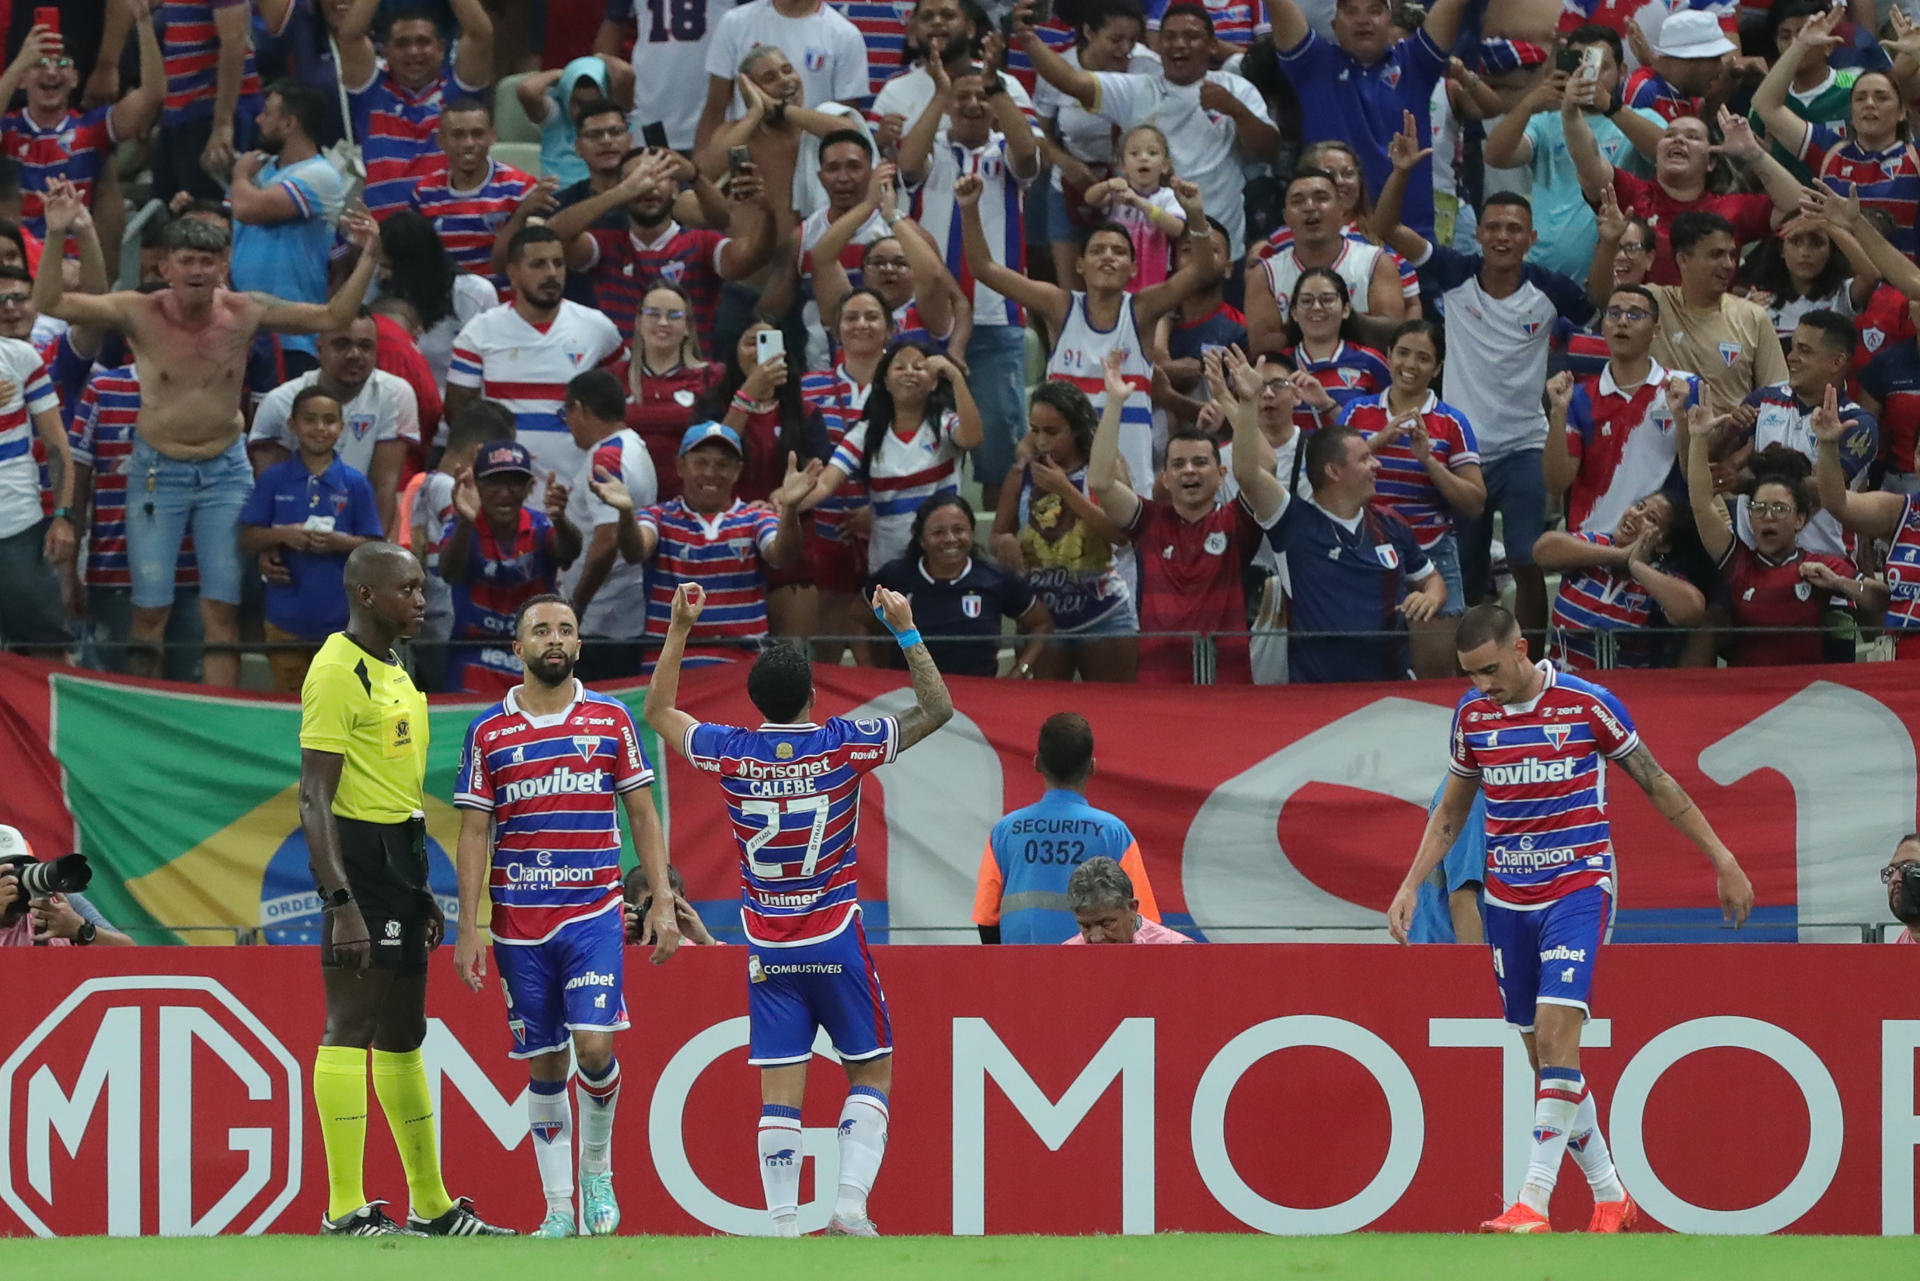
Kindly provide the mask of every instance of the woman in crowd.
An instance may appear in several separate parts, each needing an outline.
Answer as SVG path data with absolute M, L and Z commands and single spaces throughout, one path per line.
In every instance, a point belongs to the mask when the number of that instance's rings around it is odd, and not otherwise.
M 923 341 L 903 340 L 892 343 L 874 371 L 863 422 L 846 432 L 801 510 L 814 510 L 851 477 L 863 480 L 869 491 L 873 515 L 868 556 L 868 571 L 875 572 L 906 551 L 915 512 L 928 497 L 957 491 L 959 455 L 979 444 L 983 433 L 979 414 L 962 374 L 952 361 Z
M 1431 389 L 1441 365 L 1439 328 L 1427 321 L 1413 319 L 1394 329 L 1389 350 L 1391 383 L 1383 394 L 1350 402 L 1341 421 L 1363 433 L 1380 465 L 1374 505 L 1395 512 L 1412 528 L 1423 551 L 1442 576 L 1448 595 L 1435 618 L 1411 625 L 1412 658 L 1417 677 L 1448 677 L 1455 668 L 1454 632 L 1466 603 L 1453 522 L 1456 517 L 1477 518 L 1486 503 L 1486 489 L 1473 430 L 1463 414 L 1440 401 Z
M 1565 672 L 1585 672 L 1603 668 L 1639 668 L 1669 665 L 1680 647 L 1677 636 L 1635 634 L 1654 629 L 1698 627 L 1707 618 L 1703 591 L 1679 572 L 1678 565 L 1689 558 L 1676 554 L 1676 544 L 1692 540 L 1691 528 L 1667 493 L 1656 492 L 1631 505 L 1612 533 L 1546 531 L 1534 545 L 1534 560 L 1546 573 L 1561 572 L 1562 582 L 1552 607 L 1547 657 Z
M 704 358 L 692 326 L 692 302 L 681 289 L 662 280 L 644 294 L 637 315 L 628 375 L 629 403 L 625 424 L 640 435 L 652 458 L 659 481 L 658 501 L 665 502 L 679 496 L 681 487 L 676 464 L 681 439 L 702 403 L 710 398 L 725 374 L 723 367 Z
M 1712 416 L 1703 406 L 1693 407 L 1683 445 L 1690 504 L 1702 547 L 1719 569 L 1736 629 L 1731 638 L 1730 663 L 1737 666 L 1811 664 L 1824 662 L 1822 623 L 1830 601 L 1837 596 L 1873 611 L 1886 607 L 1885 586 L 1860 580 L 1854 564 L 1842 557 L 1803 551 L 1796 542 L 1813 510 L 1808 461 L 1796 448 L 1773 446 L 1752 456 L 1749 466 L 1754 478 L 1746 490 L 1753 545 L 1743 542 L 1728 523 L 1726 508 L 1715 493 L 1711 462 Z
M 856 284 L 843 265 L 843 253 L 876 213 L 888 225 L 889 233 L 869 243 L 861 253 L 860 285 L 875 291 L 886 304 L 896 338 L 930 341 L 944 352 L 955 340 L 963 348 L 971 323 L 971 309 L 924 230 L 898 212 L 894 165 L 885 162 L 875 168 L 867 201 L 858 204 L 830 225 L 812 251 L 814 289 L 823 323 L 831 333 L 839 305 Z
M 1802 214 L 1785 225 L 1749 259 L 1745 271 L 1748 299 L 1766 309 L 1785 348 L 1802 316 L 1814 310 L 1828 310 L 1850 319 L 1866 306 L 1880 282 L 1879 274 L 1852 235 Z
M 1024 679 L 1034 675 L 1054 628 L 1047 607 L 1020 574 L 974 555 L 976 519 L 971 503 L 954 492 L 928 498 L 915 513 L 905 554 L 882 567 L 869 581 L 868 588 L 883 586 L 913 597 L 918 625 L 929 634 L 928 647 L 943 674 L 992 677 L 998 674 L 1003 619 L 1012 619 L 1022 640 L 1019 653 L 1006 675 Z M 864 624 L 877 635 L 881 629 L 869 609 Z M 898 656 L 897 646 L 879 646 L 876 653 Z
M 1128 536 L 1094 503 L 1087 490 L 1087 465 L 1098 420 L 1091 400 L 1075 385 L 1058 379 L 1042 383 L 1031 395 L 1028 436 L 1022 443 L 1019 482 L 1002 487 L 990 544 L 997 560 L 1023 577 L 1049 608 L 1058 637 L 1039 659 L 1037 674 L 1048 679 L 1133 682 L 1138 668 L 1137 620 L 1132 595 L 1117 566 Z M 1109 397 L 1103 413 L 1117 421 L 1125 404 Z
M 448 255 L 433 221 L 414 210 L 400 210 L 388 216 L 380 227 L 378 288 L 381 295 L 401 298 L 413 308 L 418 322 L 417 345 L 441 388 L 446 385 L 454 339 L 469 319 L 501 302 L 498 292 L 486 276 L 461 270 Z
M 1311 267 L 1302 272 L 1291 295 L 1286 333 L 1293 343 L 1284 354 L 1298 371 L 1310 376 L 1326 390 L 1337 408 L 1385 390 L 1393 378 L 1383 354 L 1349 339 L 1353 312 L 1349 288 L 1339 273 L 1329 267 Z M 1303 402 L 1298 410 L 1301 428 L 1310 431 L 1319 425 L 1314 407 Z
M 873 615 L 860 594 L 868 575 L 868 546 L 874 513 L 864 479 L 850 476 L 812 511 L 807 557 L 813 566 L 819 597 L 820 631 L 827 636 L 863 636 Z M 841 302 L 834 335 L 840 358 L 829 368 L 810 371 L 802 381 L 802 397 L 821 415 L 828 438 L 829 457 L 863 420 L 877 371 L 891 337 L 889 311 L 880 295 L 870 288 L 853 289 Z M 840 661 L 840 644 L 816 645 L 816 661 L 830 663 Z M 864 662 L 865 646 L 854 642 L 855 660 Z

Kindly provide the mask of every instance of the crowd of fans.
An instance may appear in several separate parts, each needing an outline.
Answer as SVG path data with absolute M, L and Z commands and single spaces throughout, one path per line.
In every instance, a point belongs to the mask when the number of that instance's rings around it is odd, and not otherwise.
M 1920 269 L 1918 265 L 1920 30 L 1899 4 L 1694 0 L 1671 7 L 1517 1 L 1079 0 L 985 8 L 974 0 L 609 0 L 598 31 L 529 0 L 111 0 L 13 12 L 0 95 L 0 643 L 97 667 L 233 685 L 244 649 L 266 652 L 276 689 L 297 690 L 313 647 L 344 623 L 343 560 L 368 538 L 407 543 L 429 569 L 428 622 L 414 656 L 427 689 L 494 695 L 519 678 L 507 635 L 520 600 L 558 589 L 581 611 L 588 680 L 642 674 L 681 580 L 707 589 L 693 660 L 725 663 L 773 636 L 814 641 L 821 661 L 885 662 L 861 594 L 876 582 L 907 592 L 948 673 L 1169 683 L 1376 680 L 1453 671 L 1452 626 L 1467 604 L 1509 591 L 1524 626 L 1563 668 L 1851 660 L 1866 636 L 1920 630 Z

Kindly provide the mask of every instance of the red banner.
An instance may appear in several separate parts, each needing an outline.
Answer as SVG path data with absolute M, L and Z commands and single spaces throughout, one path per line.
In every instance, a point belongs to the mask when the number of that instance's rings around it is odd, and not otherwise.
M 1516 1036 L 1498 1023 L 1493 982 L 1481 949 L 1208 945 L 1183 948 L 883 948 L 878 954 L 898 1042 L 891 1142 L 872 1206 L 890 1233 L 1462 1230 L 1495 1213 L 1524 1170 L 1533 1085 Z M 0 1234 L 313 1232 L 325 1206 L 324 1165 L 305 1082 L 323 1013 L 312 950 L 267 950 L 20 951 L 11 955 L 0 1052 Z M 1769 944 L 1739 949 L 1656 945 L 1608 950 L 1582 1058 L 1625 1184 L 1657 1226 L 1690 1232 L 1912 1233 L 1920 1008 L 1909 949 Z M 743 952 L 688 949 L 657 970 L 632 953 L 627 994 L 638 1031 L 616 1038 L 624 1069 L 613 1160 L 628 1232 L 764 1231 L 755 1150 L 758 1083 L 746 1060 Z M 450 950 L 435 960 L 426 1051 L 437 1096 L 447 1184 L 491 1218 L 529 1229 L 543 1214 L 518 1064 L 512 1063 L 500 996 L 468 994 L 448 972 Z M 805 1111 L 803 1227 L 823 1227 L 836 1183 L 835 1124 L 845 1079 L 825 1055 L 815 1059 Z M 405 1204 L 405 1183 L 379 1120 L 368 1133 L 367 1194 Z M 1556 1228 L 1581 1227 L 1591 1198 L 1570 1161 L 1554 1204 Z

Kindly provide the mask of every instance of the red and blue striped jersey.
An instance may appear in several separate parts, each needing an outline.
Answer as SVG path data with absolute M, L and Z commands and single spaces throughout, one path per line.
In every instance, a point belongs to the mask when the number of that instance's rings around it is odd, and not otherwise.
M 20 181 L 23 225 L 37 238 L 46 238 L 43 196 L 52 180 L 62 178 L 74 183 L 89 208 L 93 202 L 93 189 L 116 141 L 111 124 L 111 105 L 83 113 L 68 112 L 51 128 L 40 128 L 26 110 L 11 112 L 0 118 L 0 151 L 21 165 Z
M 871 386 L 857 384 L 846 371 L 844 364 L 837 364 L 831 371 L 817 370 L 803 375 L 801 390 L 803 403 L 820 413 L 829 441 L 829 457 L 840 450 L 846 432 L 862 421 Z M 850 512 L 870 504 L 870 493 L 863 477 L 850 473 L 832 495 L 813 510 L 815 531 L 820 537 L 837 542 L 846 541 L 844 526 Z
M 1552 605 L 1547 658 L 1563 671 L 1589 671 L 1601 668 L 1601 648 L 1611 649 L 1613 668 L 1639 668 L 1653 665 L 1654 646 L 1622 642 L 1614 633 L 1637 631 L 1655 624 L 1655 604 L 1651 596 L 1628 574 L 1601 567 L 1589 567 L 1566 572 Z M 1603 546 L 1615 545 L 1610 532 L 1588 531 L 1572 535 L 1580 540 Z
M 1906 634 L 1920 629 L 1920 504 L 1915 495 L 1907 495 L 1897 532 L 1887 554 L 1885 571 L 1891 597 L 1885 616 L 1886 628 Z
M 1286 352 L 1297 370 L 1311 374 L 1327 391 L 1341 409 L 1368 396 L 1384 393 L 1391 384 L 1391 373 L 1383 355 L 1375 349 L 1341 340 L 1331 354 L 1323 359 L 1312 358 L 1303 343 Z M 1296 427 L 1311 433 L 1319 427 L 1319 421 L 1312 406 L 1301 404 L 1295 411 Z
M 475 527 L 463 581 L 449 582 L 454 607 L 453 640 L 492 642 L 483 646 L 455 646 L 449 658 L 448 688 L 486 691 L 496 687 L 472 682 L 467 669 L 477 666 L 509 684 L 518 684 L 523 669 L 511 650 L 514 618 L 523 601 L 554 590 L 559 568 L 555 532 L 545 512 L 522 508 L 511 545 L 502 542 L 484 515 Z M 443 549 L 459 516 L 442 531 L 440 544 Z
M 1604 25 L 1625 36 L 1629 21 L 1645 7 L 1645 0 L 1561 0 L 1561 13 L 1558 25 L 1563 34 L 1590 23 Z M 1741 6 L 1730 0 L 1668 0 L 1665 6 L 1670 14 L 1692 9 L 1712 13 L 1727 36 L 1738 44 L 1738 25 Z
M 92 468 L 91 525 L 88 538 L 85 581 L 89 587 L 131 588 L 126 544 L 127 462 L 133 448 L 141 398 L 136 367 L 132 362 L 113 369 L 95 369 L 84 388 L 68 434 L 74 465 Z M 198 575 L 191 531 L 183 539 L 174 581 L 178 587 L 198 587 Z
M 615 326 L 596 310 L 563 300 L 552 321 L 541 324 L 530 322 L 511 304 L 502 304 L 471 317 L 453 340 L 447 385 L 471 388 L 514 413 L 518 441 L 531 452 L 540 477 L 551 470 L 566 478 L 578 474 L 588 455 L 575 444 L 561 416 L 566 386 L 576 375 L 595 368 L 617 369 L 626 348 Z
M 658 542 L 648 577 L 647 636 L 662 638 L 669 628 L 674 591 L 681 582 L 697 582 L 705 592 L 705 607 L 689 639 L 689 646 L 742 646 L 767 635 L 765 552 L 778 534 L 778 516 L 763 508 L 750 508 L 736 498 L 730 509 L 712 516 L 702 516 L 679 499 L 635 512 L 640 527 L 654 529 Z
M 623 335 L 633 335 L 641 299 L 656 283 L 665 282 L 685 292 L 691 304 L 693 328 L 704 349 L 711 349 L 723 279 L 719 257 L 729 238 L 713 230 L 687 228 L 671 221 L 660 237 L 649 243 L 641 243 L 635 230 L 595 228 L 589 234 L 596 253 L 587 273 L 596 304 Z
M 1037 77 L 1031 59 L 1020 41 L 1008 41 L 1004 54 L 1005 72 L 1016 79 L 1031 96 L 1036 91 Z M 1049 18 L 1046 22 L 1036 24 L 1035 30 L 1046 47 L 1057 54 L 1066 55 L 1075 45 L 1074 32 L 1055 18 Z
M 455 189 L 444 157 L 421 172 L 409 199 L 410 206 L 433 221 L 449 256 L 465 271 L 493 278 L 491 260 L 498 230 L 509 220 L 522 199 L 537 183 L 537 179 L 499 161 L 490 161 L 489 173 L 477 188 L 463 191 Z
M 1264 6 L 1257 0 L 1201 0 L 1211 18 L 1216 38 L 1245 48 L 1251 44 L 1255 37 L 1271 31 L 1271 24 L 1266 20 Z M 1147 6 L 1147 31 L 1158 32 L 1170 0 L 1152 0 Z
M 1430 549 L 1452 530 L 1452 513 L 1439 489 L 1415 454 L 1410 439 L 1399 437 L 1373 451 L 1380 464 L 1374 506 L 1398 513 L 1409 525 L 1422 549 Z M 1479 464 L 1478 446 L 1467 418 L 1429 392 L 1420 412 L 1435 457 L 1451 470 Z M 1370 437 L 1388 428 L 1394 417 L 1387 405 L 1388 393 L 1382 392 L 1376 399 L 1351 402 L 1342 414 L 1342 422 Z
M 37 434 L 32 415 L 58 408 L 58 399 L 42 356 L 28 342 L 0 337 L 0 378 L 15 387 L 10 400 L 0 407 L 0 537 L 9 537 L 37 524 L 49 510 L 42 501 L 43 483 L 31 448 Z
M 589 691 L 575 679 L 573 700 L 562 713 L 536 717 L 519 708 L 517 687 L 471 722 L 463 745 L 454 805 L 493 814 L 489 893 L 493 907 L 490 928 L 496 944 L 520 945 L 544 942 L 570 923 L 621 909 L 621 837 L 617 821 L 618 795 L 649 785 L 654 776 L 630 710 L 616 699 Z
M 1650 66 L 1643 66 L 1633 71 L 1626 80 L 1622 92 L 1623 106 L 1638 110 L 1652 110 L 1664 121 L 1669 123 L 1682 116 L 1701 115 L 1704 99 L 1684 94 L 1663 78 Z
M 214 10 L 235 7 L 248 8 L 247 0 L 168 0 L 160 8 L 160 42 L 166 78 L 163 123 L 170 128 L 184 121 L 210 116 L 216 96 L 220 45 Z M 235 117 L 236 121 L 256 118 L 261 108 L 261 86 L 249 37 Z
M 1478 779 L 1486 798 L 1487 896 L 1491 901 L 1525 910 L 1542 908 L 1579 889 L 1612 881 L 1614 861 L 1606 809 L 1606 760 L 1621 760 L 1641 743 L 1630 716 L 1617 697 L 1603 687 L 1560 673 L 1544 662 L 1537 664 L 1545 686 L 1530 703 L 1503 706 L 1475 690 L 1464 695 L 1454 715 L 1450 767 L 1456 775 Z
M 683 750 L 694 767 L 720 776 L 742 862 L 742 922 L 749 941 L 762 947 L 790 947 L 820 942 L 838 935 L 857 913 L 857 836 L 862 776 L 892 761 L 899 751 L 899 723 L 892 717 L 856 720 L 834 717 L 823 726 L 765 724 L 756 730 L 713 724 L 695 724 L 687 730 Z
M 366 86 L 348 91 L 355 140 L 360 144 L 367 174 L 364 199 L 368 209 L 377 219 L 407 206 L 418 168 L 440 155 L 436 134 L 445 101 L 450 97 L 487 92 L 483 88 L 467 85 L 457 79 L 450 57 L 440 76 L 416 92 L 402 88 L 382 62 Z
M 883 85 L 903 68 L 908 16 L 912 6 L 889 0 L 828 0 L 829 5 L 854 25 L 861 35 L 866 46 L 869 75 L 869 101 L 880 92 Z M 866 103 L 849 101 L 846 105 L 865 107 Z
M 1596 377 L 1611 361 L 1611 353 L 1603 336 L 1561 316 L 1553 322 L 1550 343 L 1554 369 L 1570 371 L 1578 379 Z
M 1848 138 L 1845 127 L 1808 122 L 1798 157 L 1813 173 L 1844 195 L 1856 192 L 1863 208 L 1883 210 L 1891 220 L 1890 242 L 1910 259 L 1920 248 L 1920 234 L 1915 231 L 1915 219 L 1920 216 L 1920 155 L 1911 143 L 1901 138 L 1885 150 L 1869 151 Z

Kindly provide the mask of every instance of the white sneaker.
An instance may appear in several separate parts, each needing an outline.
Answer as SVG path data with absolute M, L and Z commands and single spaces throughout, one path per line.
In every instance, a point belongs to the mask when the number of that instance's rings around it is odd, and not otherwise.
M 868 1217 L 850 1218 L 836 1214 L 831 1219 L 825 1231 L 826 1236 L 876 1237 L 880 1235 L 874 1223 Z

